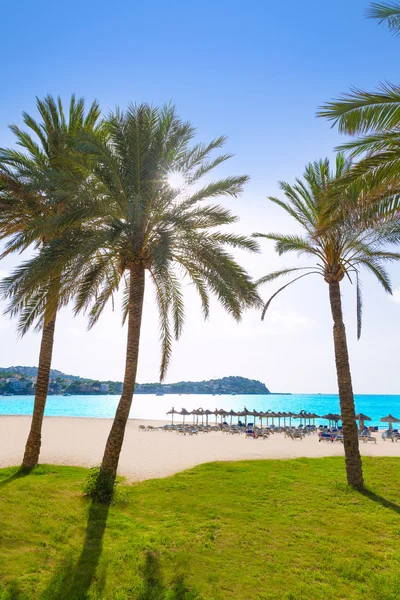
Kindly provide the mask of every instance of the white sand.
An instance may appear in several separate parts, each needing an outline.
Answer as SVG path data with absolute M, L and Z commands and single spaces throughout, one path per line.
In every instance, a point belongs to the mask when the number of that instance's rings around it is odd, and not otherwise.
M 280 459 L 302 457 L 319 457 L 337 455 L 343 455 L 342 443 L 319 442 L 317 435 L 308 436 L 302 440 L 293 440 L 285 438 L 283 434 L 274 434 L 268 439 L 247 439 L 242 435 L 230 435 L 214 432 L 197 436 L 179 435 L 174 432 L 140 432 L 138 428 L 140 424 L 163 425 L 163 422 L 136 420 L 129 420 L 119 464 L 119 473 L 132 480 L 142 480 L 167 476 L 205 462 L 251 459 Z M 40 463 L 85 466 L 89 467 L 100 464 L 105 443 L 112 423 L 112 419 L 71 418 L 65 417 L 47 417 L 44 421 Z M 30 417 L 20 416 L 0 416 L 0 467 L 20 464 L 30 423 Z M 400 443 L 395 443 L 383 441 L 380 434 L 376 434 L 378 444 L 368 443 L 360 443 L 361 454 L 371 456 L 400 456 Z

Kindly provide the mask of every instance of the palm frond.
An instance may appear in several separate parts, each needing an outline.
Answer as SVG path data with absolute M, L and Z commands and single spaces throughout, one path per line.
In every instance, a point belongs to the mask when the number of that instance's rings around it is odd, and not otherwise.
M 400 32 L 400 4 L 397 2 L 386 2 L 380 3 L 372 2 L 367 12 L 367 16 L 370 18 L 377 19 L 379 24 L 386 24 L 393 33 L 398 35 Z
M 339 131 L 351 135 L 382 131 L 389 131 L 399 127 L 400 121 L 400 86 L 387 83 L 381 86 L 376 92 L 370 92 L 353 87 L 350 92 L 341 96 L 336 100 L 327 103 L 319 109 L 318 116 L 327 119 L 332 122 L 332 126 L 338 126 Z
M 289 286 L 293 284 L 295 282 L 309 275 L 313 274 L 317 274 L 321 275 L 319 271 L 311 271 L 307 273 L 299 276 L 289 282 L 283 286 L 274 293 L 265 304 L 263 309 L 262 312 L 261 320 L 264 320 L 265 316 L 266 313 L 273 299 L 281 292 Z

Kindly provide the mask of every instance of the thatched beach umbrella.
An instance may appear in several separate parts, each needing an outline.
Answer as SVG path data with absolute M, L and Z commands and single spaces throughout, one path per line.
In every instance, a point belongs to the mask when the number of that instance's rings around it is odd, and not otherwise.
M 238 411 L 237 416 L 240 417 L 245 417 L 245 422 L 247 425 L 247 417 L 248 411 L 246 410 L 241 410 L 243 411 Z
M 309 416 L 311 417 L 309 418 L 313 420 L 313 425 L 315 425 L 315 420 L 316 418 L 320 418 L 318 414 L 314 413 L 310 413 Z
M 230 416 L 230 425 L 232 425 L 232 419 L 234 416 L 238 416 L 238 413 L 237 413 L 231 409 L 227 414 L 227 416 Z
M 289 418 L 289 426 L 291 426 L 291 421 L 294 415 L 294 413 L 290 411 L 285 413 L 286 414 L 286 418 Z
M 213 412 L 213 413 L 215 416 L 215 425 L 219 424 L 218 423 L 218 421 L 219 409 L 216 408 Z
M 302 418 L 302 414 L 300 413 L 293 413 L 292 416 L 293 419 L 297 420 L 301 420 Z
M 218 409 L 217 411 L 216 409 L 216 414 L 220 416 L 221 416 L 221 426 L 222 424 L 223 419 L 224 415 L 226 417 L 229 413 L 223 409 Z
M 205 415 L 204 409 L 200 407 L 196 410 L 197 420 L 198 423 L 198 417 L 201 416 L 202 418 L 202 426 L 204 423 L 204 413 Z
M 183 416 L 183 426 L 185 423 L 185 416 L 187 416 L 191 414 L 192 413 L 188 412 L 185 408 L 182 408 L 180 412 L 178 413 Z
M 179 411 L 176 411 L 173 406 L 172 409 L 166 413 L 168 415 L 169 413 L 172 417 L 171 425 L 172 423 L 173 425 L 174 414 L 180 414 Z
M 329 426 L 330 428 L 334 419 L 332 418 L 334 417 L 333 413 L 328 413 L 325 415 L 321 416 L 321 419 L 325 419 L 329 421 Z
M 282 412 L 281 415 L 283 417 L 284 423 L 284 427 L 286 427 L 286 420 L 289 416 L 289 413 L 285 412 Z
M 204 413 L 206 416 L 206 425 L 208 425 L 208 419 L 209 415 L 213 414 L 213 412 L 208 409 L 207 408 L 204 412 Z
M 381 422 L 385 422 L 389 424 L 389 430 L 392 434 L 393 424 L 394 423 L 399 423 L 400 421 L 400 420 L 394 417 L 390 414 L 389 414 L 385 417 L 380 418 L 380 419 Z
M 368 416 L 362 413 L 360 413 L 355 417 L 360 423 L 360 429 L 363 430 L 365 425 L 365 421 L 371 421 L 372 419 Z
M 252 415 L 252 411 L 249 411 L 245 406 L 243 410 L 243 411 L 245 418 L 245 423 L 247 426 L 247 417 Z
M 264 413 L 264 415 L 267 419 L 267 427 L 268 425 L 268 419 L 271 418 L 272 424 L 273 425 L 274 425 L 274 421 L 272 420 L 277 416 L 270 410 L 268 410 L 268 411 Z

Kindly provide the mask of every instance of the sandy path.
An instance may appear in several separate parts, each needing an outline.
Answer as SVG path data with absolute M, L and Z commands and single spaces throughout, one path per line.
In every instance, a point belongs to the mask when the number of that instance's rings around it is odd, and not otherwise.
M 218 433 L 200 434 L 194 437 L 179 435 L 172 432 L 140 432 L 138 428 L 140 424 L 160 425 L 164 423 L 155 421 L 129 420 L 120 459 L 119 472 L 134 481 L 167 476 L 205 462 L 250 459 L 313 457 L 343 455 L 343 447 L 340 443 L 335 444 L 324 442 L 319 443 L 316 435 L 311 435 L 302 440 L 285 439 L 283 434 L 275 434 L 267 440 L 246 439 L 242 436 L 234 436 Z M 94 419 L 59 417 L 48 417 L 44 419 L 41 463 L 87 466 L 99 465 L 104 447 L 111 424 L 111 419 Z M 19 464 L 21 460 L 30 422 L 30 417 L 18 416 L 0 416 L 0 468 Z M 400 443 L 383 442 L 379 433 L 376 445 L 371 443 L 360 445 L 362 454 L 372 456 L 400 456 Z

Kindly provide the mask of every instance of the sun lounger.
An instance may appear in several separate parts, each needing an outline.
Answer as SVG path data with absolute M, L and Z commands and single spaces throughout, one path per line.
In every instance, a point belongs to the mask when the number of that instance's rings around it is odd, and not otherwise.
M 251 438 L 256 439 L 257 436 L 254 430 L 246 430 L 245 433 L 245 437 L 247 438 Z
M 335 439 L 335 437 L 333 434 L 326 432 L 321 432 L 319 435 L 319 442 L 324 441 L 333 443 Z
M 376 443 L 376 437 L 365 434 L 359 436 L 359 441 L 361 441 L 364 443 L 366 443 L 370 441 Z

